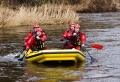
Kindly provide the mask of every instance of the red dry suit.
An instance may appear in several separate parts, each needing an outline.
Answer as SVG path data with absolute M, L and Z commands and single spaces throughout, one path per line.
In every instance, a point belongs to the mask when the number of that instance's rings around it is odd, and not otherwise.
M 69 40 L 72 35 L 73 30 L 68 30 L 66 31 L 65 31 L 63 35 L 61 37 L 62 39 L 66 39 Z
M 31 36 L 33 37 L 29 37 L 31 38 L 26 42 L 26 50 L 30 49 L 31 48 L 33 50 L 41 50 L 45 48 L 44 45 L 45 40 L 46 42 L 47 37 L 45 33 L 45 32 L 42 31 L 41 34 L 42 35 L 38 37 L 42 38 L 39 40 L 35 37 L 38 35 L 35 34 Z
M 26 44 L 31 37 L 37 33 L 34 31 L 32 32 L 30 32 L 27 36 L 24 41 L 24 46 L 26 46 Z
M 86 35 L 82 32 L 78 32 L 76 36 L 73 36 L 74 31 L 73 32 L 72 30 L 68 32 L 67 30 L 62 36 L 63 39 L 66 39 L 70 41 L 68 42 L 66 42 L 63 46 L 62 48 L 69 48 L 67 49 L 71 48 L 69 49 L 74 48 L 76 48 L 74 49 L 80 50 L 81 44 L 87 43 L 86 42 Z

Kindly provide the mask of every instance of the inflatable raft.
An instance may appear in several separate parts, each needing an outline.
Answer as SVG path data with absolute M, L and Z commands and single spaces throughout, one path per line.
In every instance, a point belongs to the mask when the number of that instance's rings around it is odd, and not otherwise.
M 57 49 L 59 50 L 55 49 L 51 49 L 53 50 L 45 50 L 35 51 L 29 50 L 25 56 L 27 60 L 27 61 L 32 62 L 42 63 L 48 61 L 75 61 L 73 62 L 85 61 L 85 54 L 81 51 L 74 49 Z

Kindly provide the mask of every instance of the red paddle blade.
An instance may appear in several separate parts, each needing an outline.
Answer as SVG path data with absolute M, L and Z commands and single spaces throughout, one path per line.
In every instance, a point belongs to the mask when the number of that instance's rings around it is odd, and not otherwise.
M 90 44 L 91 47 L 101 50 L 103 47 L 102 45 L 98 44 Z

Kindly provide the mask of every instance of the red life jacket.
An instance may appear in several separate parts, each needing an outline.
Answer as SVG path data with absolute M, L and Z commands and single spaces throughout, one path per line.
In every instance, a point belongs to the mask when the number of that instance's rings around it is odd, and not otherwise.
M 36 37 L 36 35 L 34 35 L 30 38 L 26 44 L 26 50 L 28 50 L 30 48 L 36 48 L 40 49 L 44 48 L 44 41 L 46 41 L 47 37 L 45 33 L 46 32 L 42 32 L 42 35 L 40 36 L 41 40 L 37 40 Z
M 70 37 L 70 42 L 74 45 L 81 45 L 82 43 L 86 43 L 86 37 L 84 33 L 79 31 L 79 33 L 78 31 L 76 36 L 72 36 Z M 74 30 L 72 34 L 73 35 L 74 32 L 75 34 Z
M 41 40 L 37 40 L 34 36 L 34 40 L 35 39 L 32 45 L 31 46 L 32 49 L 36 48 L 40 50 L 42 50 L 44 47 L 43 42 Z

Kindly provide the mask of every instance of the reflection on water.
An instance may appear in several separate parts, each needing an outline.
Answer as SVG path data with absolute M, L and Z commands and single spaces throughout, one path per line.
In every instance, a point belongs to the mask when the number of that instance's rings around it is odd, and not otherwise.
M 48 63 L 43 65 L 44 64 L 41 64 L 37 65 L 39 64 L 34 64 L 28 63 L 26 66 L 25 72 L 25 76 L 29 76 L 25 79 L 29 82 L 31 81 L 35 81 L 33 80 L 40 82 L 38 81 L 43 82 L 55 82 L 63 80 L 73 80 L 73 81 L 81 79 L 79 78 L 82 77 L 82 73 L 84 70 L 84 62 L 82 63 L 80 63 L 76 65 L 70 65 L 70 62 L 68 66 L 68 64 L 65 64 L 65 62 L 62 64 L 61 64 L 57 62 L 50 62 L 52 63 Z
M 88 51 L 92 57 L 96 58 L 99 61 L 92 64 L 89 64 L 90 60 L 87 60 L 91 58 L 89 56 L 86 52 L 86 55 L 87 61 L 82 64 L 76 64 L 65 62 L 61 64 L 59 64 L 56 62 L 49 64 L 46 65 L 40 64 L 27 63 L 21 62 L 16 59 L 14 59 L 14 56 L 20 54 L 22 49 L 23 41 L 26 36 L 28 33 L 32 28 L 31 26 L 27 26 L 11 28 L 0 28 L 0 56 L 0 81 L 2 82 L 6 81 L 19 82 L 31 82 L 29 81 L 36 82 L 103 82 L 120 82 L 120 69 L 119 71 L 120 65 L 120 53 L 119 49 L 120 43 L 120 23 L 119 18 L 120 20 L 120 14 L 118 13 L 96 13 L 98 14 L 92 13 L 92 14 L 86 13 L 88 14 L 80 14 L 80 18 L 82 22 L 81 24 L 81 28 L 85 33 L 86 34 L 88 43 L 97 43 L 102 45 L 105 47 L 101 50 L 99 50 L 92 48 L 87 48 Z M 47 34 L 48 38 L 45 44 L 51 48 L 51 49 L 56 48 L 60 48 L 63 43 L 59 41 L 60 39 L 61 34 L 69 27 L 61 25 L 59 26 L 49 25 L 47 26 L 41 26 L 45 31 Z

